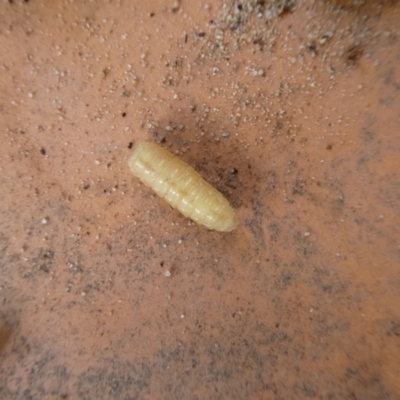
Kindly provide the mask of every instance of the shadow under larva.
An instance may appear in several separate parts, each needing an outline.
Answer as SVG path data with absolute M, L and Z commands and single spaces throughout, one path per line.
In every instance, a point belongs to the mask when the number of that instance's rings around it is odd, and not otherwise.
M 237 215 L 223 195 L 202 178 L 196 170 L 168 151 L 154 143 L 143 142 L 136 145 L 133 152 L 128 161 L 131 172 L 156 193 L 167 201 L 172 207 L 177 209 L 185 216 L 210 229 L 223 232 L 229 232 L 235 229 L 238 223 Z

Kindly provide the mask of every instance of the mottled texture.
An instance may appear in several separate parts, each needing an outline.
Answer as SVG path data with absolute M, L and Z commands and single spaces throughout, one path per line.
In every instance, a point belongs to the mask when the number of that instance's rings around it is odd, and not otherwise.
M 223 232 L 230 232 L 237 226 L 238 220 L 235 212 L 224 197 L 198 174 L 194 169 L 167 150 L 154 143 L 144 142 L 136 146 L 133 153 L 129 159 L 128 164 L 133 174 L 137 177 L 146 185 L 154 190 L 159 196 L 163 198 L 173 207 L 177 209 L 185 216 L 210 229 Z

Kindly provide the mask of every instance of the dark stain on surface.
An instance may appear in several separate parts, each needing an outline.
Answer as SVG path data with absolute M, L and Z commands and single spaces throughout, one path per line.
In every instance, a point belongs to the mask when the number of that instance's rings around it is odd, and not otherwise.
M 270 240 L 276 242 L 278 239 L 280 233 L 280 229 L 278 224 L 276 223 L 272 223 L 268 225 L 268 230 L 270 234 Z
M 150 367 L 144 363 L 135 365 L 128 362 L 125 363 L 120 361 L 112 360 L 107 364 L 110 368 L 92 366 L 80 376 L 76 384 L 76 392 L 80 399 L 98 398 L 123 399 L 140 399 L 149 395 L 149 388 L 152 377 L 152 373 Z
M 396 318 L 393 318 L 390 322 L 388 331 L 387 331 L 389 336 L 394 336 L 400 338 L 400 319 Z
M 277 176 L 276 171 L 272 170 L 268 170 L 266 176 L 266 187 L 268 191 L 273 191 L 271 190 L 275 189 L 277 182 Z
M 276 288 L 281 290 L 285 290 L 292 284 L 294 279 L 295 279 L 295 275 L 292 271 L 288 270 L 286 270 L 282 272 L 276 280 Z
M 54 262 L 54 251 L 50 249 L 42 249 L 39 254 L 37 258 L 34 261 L 34 266 L 36 266 L 39 270 L 43 272 L 48 273 L 50 272 Z
M 346 64 L 353 66 L 357 65 L 357 64 L 363 55 L 364 54 L 364 50 L 362 46 L 360 45 L 354 45 L 352 46 L 351 46 L 345 51 L 344 56 Z
M 363 140 L 364 143 L 369 144 L 373 142 L 374 142 L 376 135 L 374 132 L 368 129 L 362 129 L 361 132 L 361 136 Z
M 10 339 L 11 335 L 11 329 L 9 325 L 3 324 L 0 323 L 0 353 L 3 351 Z
M 246 219 L 244 223 L 250 230 L 254 238 L 259 244 L 264 245 L 265 245 L 265 238 L 263 229 L 261 225 L 257 219 Z
M 303 195 L 306 191 L 306 181 L 302 179 L 296 179 L 292 187 L 292 194 Z
M 317 247 L 315 243 L 308 237 L 304 236 L 304 233 L 300 232 L 296 232 L 294 235 L 294 239 L 296 252 L 305 258 L 309 258 L 317 253 Z

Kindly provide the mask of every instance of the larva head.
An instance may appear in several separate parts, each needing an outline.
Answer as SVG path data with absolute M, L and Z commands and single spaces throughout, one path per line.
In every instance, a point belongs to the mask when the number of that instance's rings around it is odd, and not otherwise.
M 230 232 L 234 230 L 237 226 L 239 221 L 237 216 L 233 208 L 229 204 L 225 198 L 224 201 L 226 204 L 213 215 L 210 215 L 210 220 L 204 220 L 204 225 L 210 229 L 215 230 L 221 232 Z
M 222 230 L 221 228 L 221 232 L 230 232 L 234 230 L 237 226 L 239 221 L 237 216 L 236 213 L 233 212 L 231 218 L 225 222 L 225 223 Z

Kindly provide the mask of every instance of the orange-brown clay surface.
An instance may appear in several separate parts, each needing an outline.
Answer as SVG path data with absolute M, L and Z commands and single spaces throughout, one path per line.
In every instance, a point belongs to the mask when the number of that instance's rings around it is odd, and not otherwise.
M 136 0 L 82 1 L 3 0 L 0 4 L 0 399 L 251 399 L 396 400 L 400 398 L 400 5 L 398 1 L 228 0 Z M 126 163 L 136 142 L 154 141 L 179 155 L 227 197 L 239 215 L 240 225 L 231 233 L 212 232 L 185 219 L 132 176 Z

